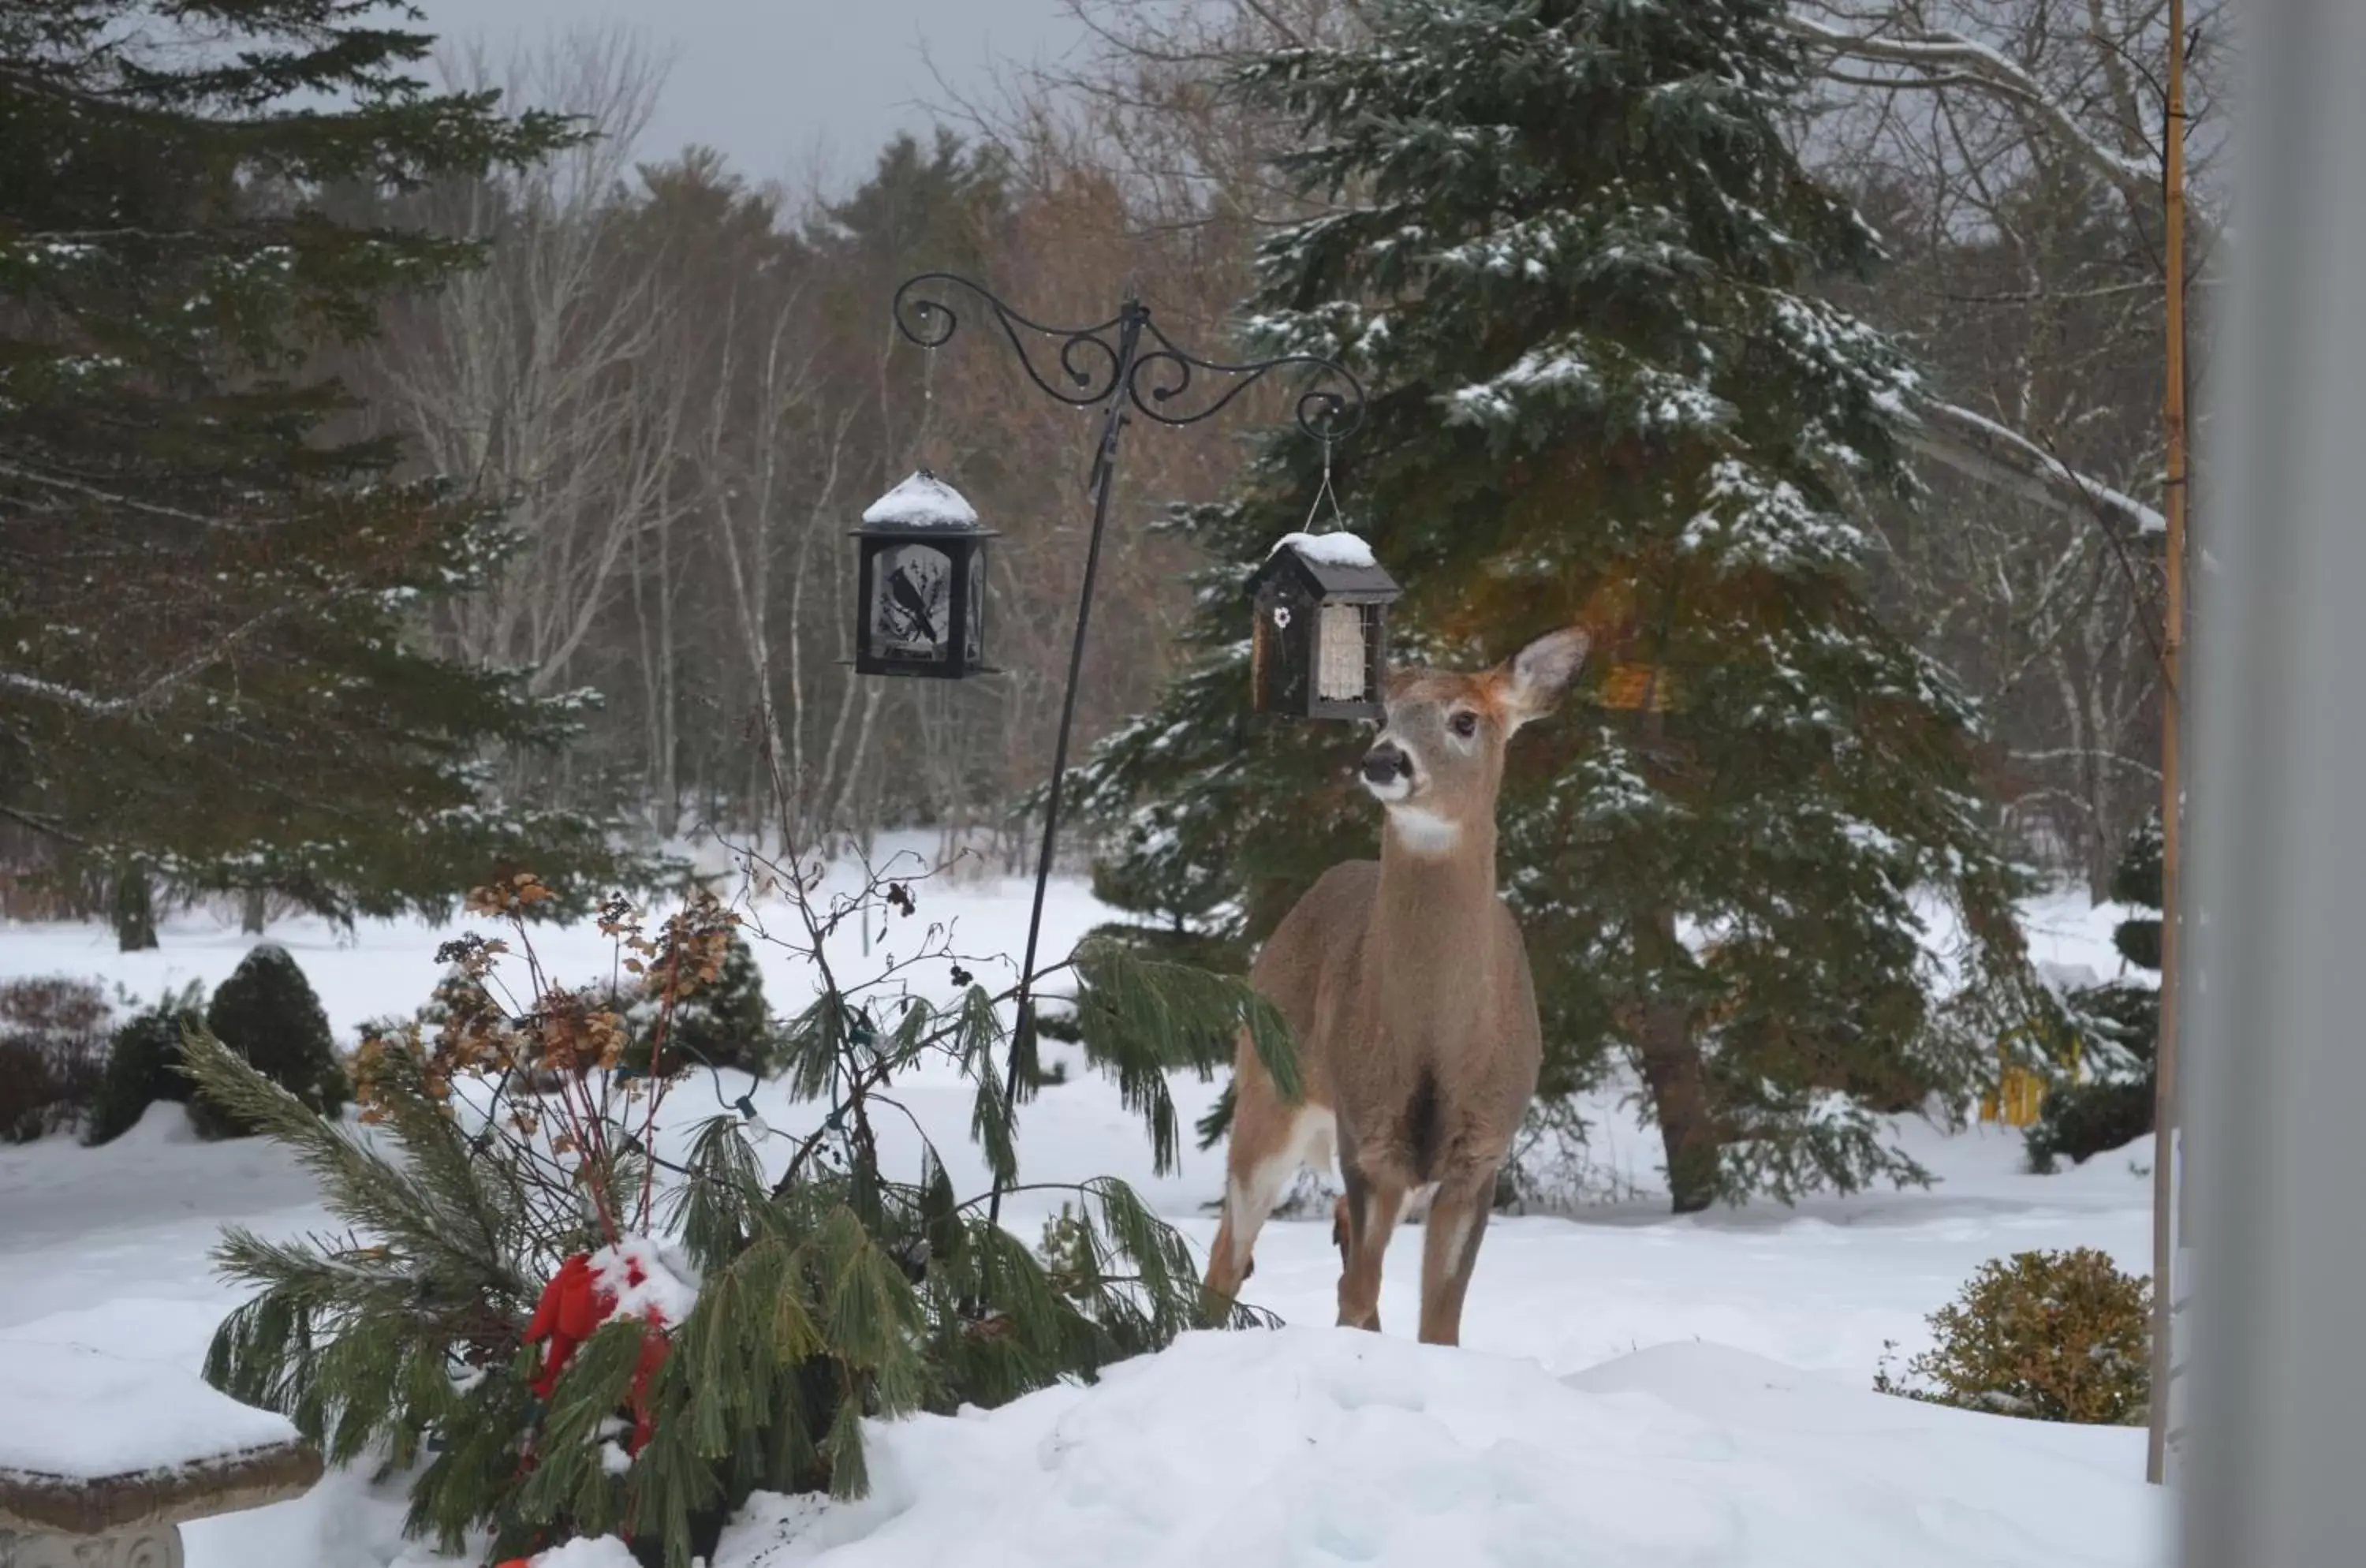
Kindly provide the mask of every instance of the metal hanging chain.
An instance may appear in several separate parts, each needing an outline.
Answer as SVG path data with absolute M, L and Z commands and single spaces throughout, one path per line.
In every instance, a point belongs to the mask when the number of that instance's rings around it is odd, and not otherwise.
M 1323 464 L 1322 479 L 1316 494 L 1310 504 L 1309 512 L 1301 531 L 1312 533 L 1316 515 L 1326 495 L 1332 502 L 1334 521 L 1339 531 L 1346 531 L 1347 524 L 1333 482 L 1332 459 L 1332 441 L 1326 432 L 1322 438 Z
M 918 467 L 923 472 L 933 471 L 930 441 L 934 430 L 933 369 L 938 356 L 933 347 L 924 349 L 922 359 L 923 374 L 923 411 L 914 443 Z

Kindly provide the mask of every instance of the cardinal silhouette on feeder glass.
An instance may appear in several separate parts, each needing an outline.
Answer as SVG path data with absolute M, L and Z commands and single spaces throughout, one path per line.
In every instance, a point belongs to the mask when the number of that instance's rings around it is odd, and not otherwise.
M 880 612 L 884 629 L 892 640 L 937 646 L 945 635 L 939 626 L 943 601 L 944 576 L 941 564 L 923 552 L 905 551 L 903 560 L 884 577 Z
M 917 581 L 910 565 L 907 564 L 896 570 L 889 580 L 890 592 L 896 604 L 918 626 L 921 639 L 932 642 L 938 639 L 931 607 L 926 595 Z

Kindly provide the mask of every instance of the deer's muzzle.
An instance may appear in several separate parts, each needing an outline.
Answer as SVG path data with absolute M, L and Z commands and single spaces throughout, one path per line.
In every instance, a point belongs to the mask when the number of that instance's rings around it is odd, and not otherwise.
M 1367 752 L 1360 765 L 1361 775 L 1369 784 L 1385 786 L 1401 778 L 1409 781 L 1414 771 L 1411 757 L 1393 742 L 1382 741 Z

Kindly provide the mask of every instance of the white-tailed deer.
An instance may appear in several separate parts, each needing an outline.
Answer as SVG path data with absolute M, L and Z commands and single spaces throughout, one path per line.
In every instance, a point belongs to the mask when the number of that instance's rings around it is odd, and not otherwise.
M 1230 1301 L 1251 1271 L 1254 1243 L 1283 1189 L 1303 1164 L 1323 1165 L 1335 1146 L 1346 1187 L 1335 1227 L 1343 1256 L 1338 1323 L 1376 1330 L 1383 1253 L 1408 1201 L 1424 1187 L 1435 1190 L 1425 1224 L 1419 1337 L 1429 1343 L 1458 1344 L 1461 1310 L 1502 1164 L 1537 1085 L 1541 1037 L 1528 961 L 1517 925 L 1497 897 L 1495 811 L 1507 740 L 1524 724 L 1549 709 L 1568 686 L 1589 649 L 1585 633 L 1572 628 L 1544 636 L 1499 668 L 1476 675 L 1408 670 L 1389 679 L 1383 729 L 1361 762 L 1362 784 L 1386 807 L 1381 860 L 1343 863 L 1324 874 L 1274 931 L 1252 970 L 1252 985 L 1286 1017 L 1297 1039 L 1303 1098 L 1286 1103 L 1245 1036 L 1238 1053 L 1224 1205 L 1205 1281 L 1211 1297 Z

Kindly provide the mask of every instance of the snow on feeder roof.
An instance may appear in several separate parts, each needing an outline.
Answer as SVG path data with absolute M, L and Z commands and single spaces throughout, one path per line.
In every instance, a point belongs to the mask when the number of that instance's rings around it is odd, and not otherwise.
M 973 528 L 978 524 L 977 513 L 961 493 L 925 468 L 916 471 L 872 503 L 861 516 L 866 525 L 948 528 Z
M 1335 603 L 1391 603 L 1401 594 L 1398 585 L 1380 565 L 1369 545 L 1357 535 L 1345 531 L 1324 534 L 1291 533 L 1279 539 L 1250 581 L 1253 592 L 1280 573 L 1295 575 L 1312 594 Z
M 1370 546 L 1358 536 L 1351 532 L 1341 531 L 1322 535 L 1296 532 L 1282 536 L 1268 553 L 1268 558 L 1286 547 L 1293 549 L 1309 561 L 1330 566 L 1372 568 L 1378 564 Z

